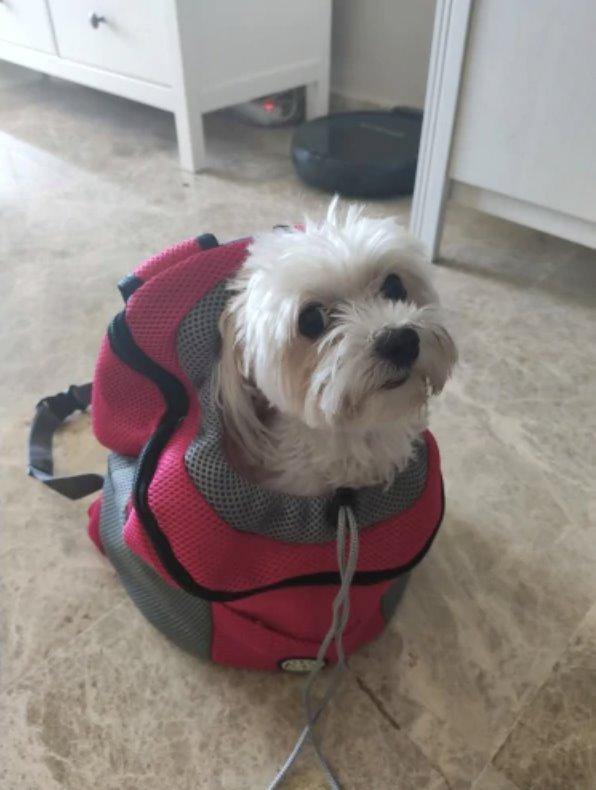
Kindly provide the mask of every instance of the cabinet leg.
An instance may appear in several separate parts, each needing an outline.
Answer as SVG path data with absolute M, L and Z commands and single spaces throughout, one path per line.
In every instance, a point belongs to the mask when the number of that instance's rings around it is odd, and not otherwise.
M 306 85 L 306 117 L 308 121 L 328 114 L 329 108 L 329 84 L 327 78 L 322 78 L 318 81 Z
M 192 115 L 183 109 L 175 113 L 176 128 L 180 163 L 181 169 L 195 173 L 201 171 L 206 167 L 206 161 L 203 122 L 202 116 L 199 112 Z

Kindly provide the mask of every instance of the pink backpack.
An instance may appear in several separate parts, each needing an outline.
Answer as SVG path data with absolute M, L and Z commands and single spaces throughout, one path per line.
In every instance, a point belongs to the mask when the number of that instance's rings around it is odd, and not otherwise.
M 226 300 L 226 281 L 245 260 L 249 238 L 221 245 L 208 234 L 179 244 L 145 262 L 119 284 L 126 306 L 112 321 L 100 351 L 92 387 L 92 416 L 95 435 L 110 451 L 105 479 L 93 474 L 58 479 L 53 474 L 51 451 L 52 432 L 69 414 L 90 404 L 89 384 L 41 401 L 31 430 L 30 473 L 73 499 L 104 487 L 89 509 L 89 536 L 111 562 L 134 602 L 154 625 L 185 649 L 221 664 L 259 669 L 305 670 L 312 664 L 329 628 L 330 613 L 345 572 L 336 544 L 338 512 L 347 504 L 357 527 L 360 548 L 349 591 L 350 610 L 342 640 L 348 654 L 381 632 L 395 608 L 410 570 L 425 556 L 440 526 L 444 505 L 438 448 L 429 431 L 419 438 L 416 457 L 389 489 L 378 487 L 339 492 L 333 497 L 293 497 L 265 490 L 244 480 L 227 462 L 221 448 L 222 425 L 212 395 L 211 380 L 219 350 L 218 319 Z M 329 644 L 324 658 L 331 663 L 338 659 L 337 644 Z

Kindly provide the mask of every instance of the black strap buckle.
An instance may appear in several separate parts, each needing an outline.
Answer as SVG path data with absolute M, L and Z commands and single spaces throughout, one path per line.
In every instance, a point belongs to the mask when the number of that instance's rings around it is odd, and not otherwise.
M 28 446 L 28 474 L 59 493 L 71 499 L 78 499 L 98 490 L 103 486 L 103 477 L 94 473 L 86 473 L 77 475 L 55 476 L 52 453 L 52 442 L 55 431 L 65 419 L 76 411 L 85 411 L 90 404 L 92 391 L 91 382 L 80 386 L 72 384 L 67 391 L 43 398 L 38 403 L 31 427 Z
M 128 274 L 118 282 L 117 286 L 125 303 L 127 302 L 130 297 L 144 282 L 134 274 Z
M 91 394 L 91 385 L 82 385 L 84 386 L 71 385 L 66 392 L 62 392 L 52 396 L 47 396 L 39 401 L 36 406 L 38 410 L 44 407 L 48 410 L 61 422 L 77 410 L 85 411 L 89 405 Z

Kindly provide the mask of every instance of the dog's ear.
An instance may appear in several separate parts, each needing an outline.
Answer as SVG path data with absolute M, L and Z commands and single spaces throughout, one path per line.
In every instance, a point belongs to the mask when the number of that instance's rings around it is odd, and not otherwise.
M 235 442 L 240 445 L 252 461 L 258 461 L 269 446 L 270 438 L 267 425 L 270 408 L 266 399 L 256 386 L 245 369 L 241 344 L 237 337 L 234 314 L 226 308 L 220 317 L 219 327 L 221 338 L 221 353 L 215 382 L 216 390 L 216 401 L 221 410 L 225 428 L 231 435 Z

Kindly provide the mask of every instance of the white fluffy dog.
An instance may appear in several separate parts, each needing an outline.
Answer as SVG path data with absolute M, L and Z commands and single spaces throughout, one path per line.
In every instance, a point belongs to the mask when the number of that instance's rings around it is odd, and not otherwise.
M 219 401 L 226 429 L 226 449 L 232 461 L 246 476 L 268 487 L 294 495 L 315 496 L 342 488 L 391 483 L 396 470 L 404 469 L 413 453 L 413 442 L 426 427 L 428 398 L 442 389 L 458 356 L 453 340 L 446 329 L 436 293 L 429 280 L 430 266 L 424 262 L 418 244 L 392 219 L 366 218 L 360 206 L 341 212 L 334 199 L 323 222 L 306 221 L 304 229 L 280 229 L 255 237 L 241 271 L 229 286 L 232 292 L 221 320 L 222 352 L 217 383 Z

